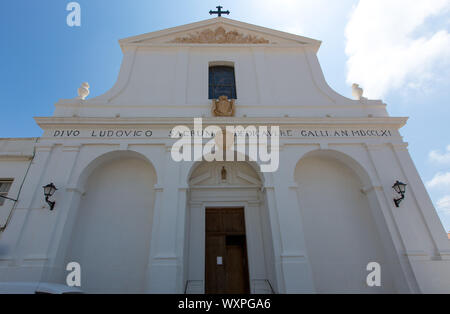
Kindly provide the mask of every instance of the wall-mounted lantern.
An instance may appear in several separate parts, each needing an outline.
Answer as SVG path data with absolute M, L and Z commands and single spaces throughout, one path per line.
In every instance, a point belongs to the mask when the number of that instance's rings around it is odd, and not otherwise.
M 405 184 L 397 180 L 393 187 L 392 187 L 396 193 L 400 195 L 400 197 L 393 200 L 397 208 L 398 207 L 399 207 L 401 202 L 405 199 L 405 195 L 406 189 L 407 184 Z
M 58 190 L 54 184 L 52 183 L 49 184 L 45 186 L 43 186 L 44 190 L 45 199 L 47 203 L 50 207 L 50 210 L 53 211 L 55 205 L 55 201 L 50 201 L 49 198 L 53 196 L 54 193 Z

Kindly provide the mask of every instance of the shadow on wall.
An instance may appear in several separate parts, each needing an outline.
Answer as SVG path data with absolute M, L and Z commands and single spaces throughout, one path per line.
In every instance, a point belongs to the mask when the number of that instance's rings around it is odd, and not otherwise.
M 110 158 L 96 166 L 87 179 L 83 189 L 87 192 L 80 202 L 66 258 L 66 263 L 74 261 L 81 265 L 83 276 L 83 291 L 91 293 L 142 293 L 145 288 L 145 275 L 148 266 L 154 202 L 154 186 L 157 180 L 155 170 L 149 162 L 134 156 L 125 157 L 121 154 L 119 158 Z
M 362 183 L 359 175 L 346 164 L 335 158 L 336 154 L 331 152 L 319 152 L 308 155 L 298 163 L 295 173 L 295 179 L 299 186 L 298 196 L 303 218 L 306 244 L 311 265 L 317 293 L 390 293 L 395 292 L 394 284 L 390 276 L 391 266 L 387 259 L 367 196 L 361 192 Z M 366 267 L 371 262 L 376 262 L 381 265 L 383 273 L 383 282 L 382 287 L 371 288 L 367 286 L 366 281 L 367 274 Z

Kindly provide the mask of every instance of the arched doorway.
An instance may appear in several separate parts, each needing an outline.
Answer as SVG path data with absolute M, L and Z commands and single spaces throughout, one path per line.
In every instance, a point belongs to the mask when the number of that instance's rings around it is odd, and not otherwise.
M 199 162 L 194 167 L 189 179 L 189 195 L 187 207 L 187 235 L 186 293 L 273 293 L 276 288 L 275 283 L 274 258 L 272 238 L 270 232 L 268 209 L 265 203 L 264 192 L 260 191 L 263 184 L 262 179 L 249 162 Z
M 295 172 L 295 179 L 299 187 L 298 194 L 301 213 L 303 217 L 305 240 L 312 269 L 315 287 L 318 293 L 391 293 L 396 291 L 391 275 L 394 268 L 386 250 L 389 246 L 382 242 L 379 229 L 374 218 L 375 213 L 362 189 L 368 182 L 362 182 L 361 175 L 364 171 L 354 162 L 337 152 L 322 151 L 311 153 L 298 162 Z M 368 274 L 367 265 L 372 262 L 381 264 L 382 287 L 368 287 L 366 280 Z
M 85 192 L 80 202 L 66 255 L 66 262 L 78 262 L 81 267 L 83 291 L 90 293 L 143 293 L 146 284 L 145 275 L 147 271 L 149 254 L 154 202 L 154 186 L 156 182 L 156 174 L 152 165 L 144 158 L 132 153 L 126 154 L 117 154 L 113 153 L 104 158 L 100 158 L 92 163 L 96 167 L 90 167 L 89 172 L 80 184 Z

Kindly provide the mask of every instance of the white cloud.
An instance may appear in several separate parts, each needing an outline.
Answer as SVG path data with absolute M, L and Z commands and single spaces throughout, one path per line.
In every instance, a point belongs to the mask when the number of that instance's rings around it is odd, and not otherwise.
M 242 5 L 247 6 L 247 10 L 243 12 L 246 21 L 283 31 L 304 36 L 314 36 L 322 32 L 327 34 L 333 31 L 332 27 L 338 21 L 347 17 L 346 10 L 358 0 L 256 0 L 242 1 Z M 314 38 L 320 40 L 321 38 Z
M 450 185 L 450 172 L 445 172 L 447 173 L 437 173 L 432 180 L 428 181 L 426 184 L 427 187 L 431 189 L 432 188 L 440 188 L 440 189 L 449 187 Z
M 375 0 L 360 0 L 354 9 L 346 28 L 346 53 L 348 57 L 348 69 L 347 80 L 349 84 L 358 83 L 365 89 L 366 95 L 371 98 L 382 98 L 388 91 L 406 86 L 412 88 L 422 88 L 425 82 L 435 79 L 437 69 L 441 71 L 448 71 L 450 64 L 450 35 L 445 27 L 440 28 L 436 25 L 440 18 L 445 17 L 448 24 L 448 19 L 446 15 L 450 10 L 450 0 Z
M 442 153 L 439 151 L 434 150 L 429 153 L 429 160 L 433 162 L 441 163 L 443 164 L 450 163 L 450 144 L 448 147 L 447 145 L 446 152 L 444 153 Z
M 437 201 L 436 206 L 437 204 L 437 209 L 441 212 L 445 213 L 446 214 L 450 214 L 450 195 L 448 195 L 444 197 Z

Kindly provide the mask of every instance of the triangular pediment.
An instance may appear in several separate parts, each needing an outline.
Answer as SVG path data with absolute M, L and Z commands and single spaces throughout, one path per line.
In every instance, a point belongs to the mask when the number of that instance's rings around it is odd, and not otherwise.
M 121 46 L 134 45 L 132 46 L 159 45 L 224 45 L 228 44 L 243 45 L 294 45 L 319 47 L 321 42 L 313 39 L 274 30 L 245 23 L 221 17 L 155 32 L 149 33 L 120 40 Z

